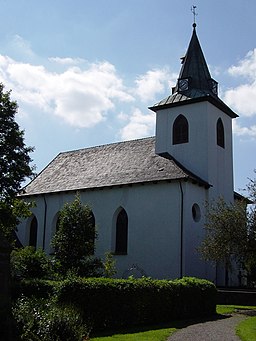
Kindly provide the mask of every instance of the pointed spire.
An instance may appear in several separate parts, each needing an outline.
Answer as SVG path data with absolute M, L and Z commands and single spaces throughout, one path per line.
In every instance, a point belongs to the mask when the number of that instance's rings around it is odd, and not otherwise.
M 218 96 L 218 83 L 213 79 L 212 79 L 203 53 L 196 33 L 196 24 L 194 21 L 193 26 L 193 33 L 185 57 L 181 58 L 182 66 L 176 85 L 172 90 L 172 94 L 149 108 L 150 109 L 156 112 L 161 109 L 181 105 L 203 101 L 209 101 L 228 115 L 233 118 L 237 117 L 237 114 L 232 111 Z
M 212 79 L 203 53 L 196 33 L 196 24 L 194 21 L 193 26 L 193 31 L 192 35 L 187 52 L 185 56 L 182 61 L 182 66 L 177 83 L 174 89 L 174 92 L 182 93 L 191 92 L 191 90 L 199 90 L 206 92 L 210 92 L 211 95 L 217 95 L 217 82 Z

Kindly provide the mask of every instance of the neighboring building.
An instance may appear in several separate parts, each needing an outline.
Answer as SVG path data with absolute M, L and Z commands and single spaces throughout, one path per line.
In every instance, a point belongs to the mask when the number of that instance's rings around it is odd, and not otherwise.
M 175 278 L 183 276 L 196 276 L 209 279 L 220 285 L 224 284 L 224 271 L 202 261 L 196 249 L 204 236 L 205 210 L 205 202 L 222 196 L 228 203 L 234 201 L 232 146 L 232 119 L 238 116 L 218 97 L 218 83 L 212 79 L 197 37 L 195 24 L 193 24 L 193 34 L 175 87 L 171 95 L 150 108 L 156 113 L 156 137 L 117 143 L 61 153 L 29 184 L 25 187 L 23 197 L 36 202 L 32 217 L 23 222 L 18 229 L 19 238 L 24 245 L 29 244 L 44 248 L 47 253 L 51 253 L 50 241 L 55 231 L 59 212 L 65 203 L 74 199 L 75 193 L 79 191 L 81 200 L 91 206 L 99 236 L 96 242 L 96 256 L 103 256 L 105 252 L 110 251 L 115 255 L 119 278 L 135 272 L 157 278 Z

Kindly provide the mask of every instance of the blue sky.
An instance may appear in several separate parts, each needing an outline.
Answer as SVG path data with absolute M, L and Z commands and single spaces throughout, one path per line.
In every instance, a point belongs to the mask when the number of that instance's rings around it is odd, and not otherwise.
M 199 0 L 195 3 L 185 0 L 46 0 L 42 1 L 28 0 L 0 0 L 1 10 L 0 33 L 0 79 L 8 89 L 12 89 L 12 98 L 17 100 L 19 107 L 17 121 L 25 132 L 26 144 L 36 148 L 32 156 L 38 172 L 48 164 L 59 152 L 119 141 L 155 135 L 155 114 L 147 109 L 156 102 L 168 96 L 180 70 L 180 58 L 186 51 L 192 32 L 193 16 L 190 9 L 193 4 L 197 6 L 197 33 L 213 78 L 219 82 L 220 96 L 240 117 L 234 122 L 234 163 L 235 189 L 239 190 L 246 185 L 248 177 L 254 177 L 256 136 L 256 28 L 255 24 L 256 2 L 251 0 Z

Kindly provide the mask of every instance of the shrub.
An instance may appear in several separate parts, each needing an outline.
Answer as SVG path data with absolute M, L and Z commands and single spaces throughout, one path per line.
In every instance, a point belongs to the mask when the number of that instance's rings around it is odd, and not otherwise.
M 12 297 L 14 300 L 18 298 L 23 295 L 23 296 L 28 297 L 44 298 L 48 298 L 53 295 L 57 289 L 56 289 L 60 283 L 56 281 L 45 280 L 41 279 L 23 279 L 23 280 L 12 282 Z
M 57 230 L 51 242 L 54 249 L 54 258 L 60 263 L 60 271 L 64 276 L 70 271 L 78 275 L 86 277 L 101 275 L 103 269 L 103 265 L 100 259 L 93 257 L 95 249 L 95 239 L 97 235 L 95 227 L 95 223 L 93 214 L 89 206 L 82 204 L 78 193 L 73 202 L 65 204 L 61 211 L 60 211 Z
M 43 250 L 40 248 L 36 250 L 33 246 L 27 246 L 26 247 L 18 249 L 12 251 L 11 256 L 11 266 L 12 276 L 15 278 L 27 279 L 30 278 L 44 278 L 48 277 L 51 273 L 51 264 L 49 259 Z
M 17 333 L 21 340 L 40 341 L 81 341 L 89 334 L 83 322 L 80 314 L 73 306 L 65 307 L 58 306 L 54 300 L 49 300 L 34 298 L 27 298 L 23 296 L 17 300 L 16 304 L 13 309 L 13 314 L 17 324 Z
M 119 328 L 125 326 L 144 324 L 152 324 L 168 322 L 173 320 L 211 315 L 216 312 L 216 287 L 209 281 L 192 278 L 184 278 L 180 280 L 168 281 L 170 280 L 154 280 L 149 278 L 135 279 L 131 278 L 127 280 L 121 279 L 99 278 L 82 278 L 71 276 L 67 279 L 59 282 L 40 280 L 24 280 L 20 282 L 17 292 L 27 296 L 28 300 L 33 300 L 33 296 L 46 298 L 46 300 L 51 301 L 51 297 L 55 297 L 55 301 L 59 304 L 54 306 L 50 305 L 47 309 L 47 313 L 48 323 L 51 319 L 52 328 L 56 329 L 55 322 L 59 327 L 63 322 L 65 325 L 65 316 L 58 310 L 60 306 L 66 308 L 67 312 L 71 309 L 81 313 L 80 317 L 86 324 L 96 330 L 104 328 Z M 34 324 L 37 320 L 33 319 L 32 330 L 35 330 Z M 26 330 L 30 330 L 31 320 L 26 328 Z M 42 324 L 37 324 L 42 329 Z M 45 317 L 46 312 L 40 319 Z M 35 313 L 36 317 L 41 315 Z M 79 325 L 79 319 L 76 324 Z
M 200 316 L 210 315 L 216 312 L 216 289 L 213 284 L 205 280 L 200 280 L 192 278 L 185 278 L 181 280 L 170 281 L 164 280 L 154 280 L 146 278 L 122 280 L 101 278 L 99 279 L 78 279 L 72 281 L 68 280 L 61 283 L 57 296 L 59 302 L 66 304 L 74 304 L 83 314 L 83 318 L 93 324 L 94 328 L 115 328 L 130 325 L 160 323 L 183 318 L 192 318 Z

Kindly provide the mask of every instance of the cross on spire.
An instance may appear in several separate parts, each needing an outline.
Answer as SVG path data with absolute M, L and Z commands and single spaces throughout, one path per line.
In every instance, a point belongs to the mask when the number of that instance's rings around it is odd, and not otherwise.
M 198 14 L 196 11 L 197 6 L 193 5 L 192 4 L 191 11 L 193 14 L 194 21 L 193 22 L 193 26 L 195 29 L 196 25 L 196 17 Z

